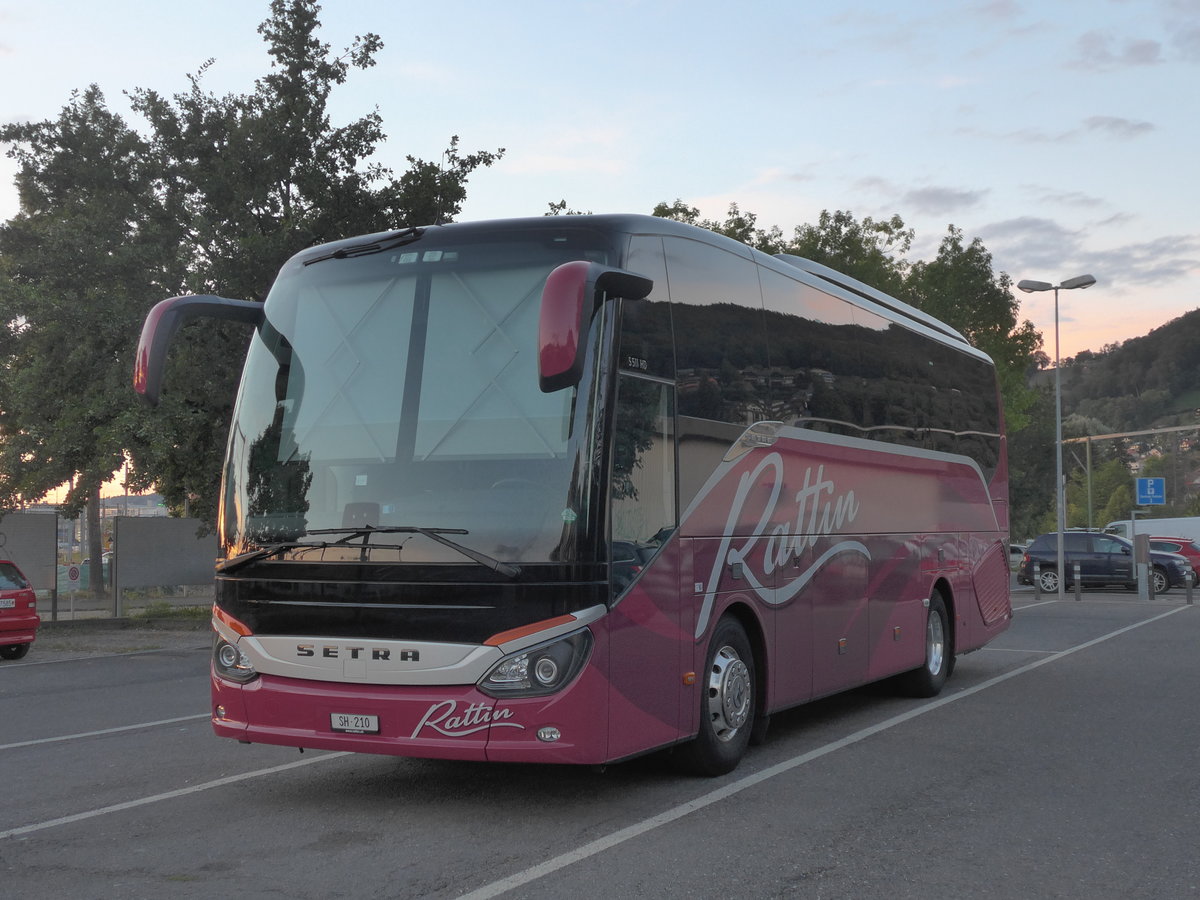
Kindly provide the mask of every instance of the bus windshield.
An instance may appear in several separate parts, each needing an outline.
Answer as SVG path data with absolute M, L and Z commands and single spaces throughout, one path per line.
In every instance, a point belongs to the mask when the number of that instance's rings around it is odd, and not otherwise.
M 564 541 L 578 542 L 588 490 L 576 461 L 589 429 L 577 425 L 576 387 L 543 394 L 538 385 L 536 344 L 540 294 L 548 272 L 573 258 L 606 263 L 611 254 L 593 232 L 560 228 L 531 229 L 479 242 L 430 229 L 421 239 L 392 250 L 346 258 L 328 257 L 284 269 L 266 301 L 266 319 L 252 340 L 231 433 L 223 495 L 222 536 L 227 556 L 336 529 L 357 537 L 378 529 L 416 528 L 371 539 L 372 561 L 463 562 L 462 554 L 423 531 L 453 530 L 455 542 L 503 562 L 549 562 L 573 558 Z

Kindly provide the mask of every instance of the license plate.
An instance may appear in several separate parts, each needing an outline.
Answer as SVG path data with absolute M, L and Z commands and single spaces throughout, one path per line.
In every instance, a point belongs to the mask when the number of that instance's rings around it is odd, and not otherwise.
M 374 734 L 379 733 L 380 729 L 378 716 L 372 715 L 332 713 L 330 717 L 332 731 L 347 733 Z
M 16 599 L 15 598 L 0 598 L 0 608 L 6 608 L 4 609 L 15 608 Z

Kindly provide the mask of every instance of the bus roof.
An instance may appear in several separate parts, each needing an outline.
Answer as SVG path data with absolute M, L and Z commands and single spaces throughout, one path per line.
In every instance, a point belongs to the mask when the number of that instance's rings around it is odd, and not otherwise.
M 305 263 L 407 232 L 416 237 L 426 233 L 487 231 L 509 229 L 518 230 L 560 227 L 581 227 L 620 233 L 670 235 L 703 241 L 750 260 L 766 264 L 779 271 L 783 265 L 790 276 L 795 277 L 797 271 L 807 276 L 799 279 L 823 290 L 831 286 L 852 302 L 864 300 L 877 305 L 910 325 L 930 330 L 943 340 L 980 355 L 987 356 L 974 348 L 962 333 L 938 319 L 865 283 L 822 264 L 791 254 L 766 254 L 730 237 L 693 225 L 651 215 L 618 213 L 560 216 L 544 216 L 459 222 L 357 236 L 305 249 L 294 256 L 292 262 Z

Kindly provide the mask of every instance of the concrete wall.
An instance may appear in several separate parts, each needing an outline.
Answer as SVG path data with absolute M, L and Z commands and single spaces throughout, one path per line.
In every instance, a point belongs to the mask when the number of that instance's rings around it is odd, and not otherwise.
M 199 537 L 197 533 L 201 525 L 200 520 L 162 517 L 114 517 L 113 524 L 115 572 L 113 582 L 117 590 L 164 585 L 200 585 L 212 583 L 217 552 L 217 541 L 214 533 Z
M 57 567 L 57 515 L 50 513 L 11 513 L 0 517 L 0 559 L 8 559 L 15 563 L 29 580 L 35 590 L 51 590 L 55 588 Z

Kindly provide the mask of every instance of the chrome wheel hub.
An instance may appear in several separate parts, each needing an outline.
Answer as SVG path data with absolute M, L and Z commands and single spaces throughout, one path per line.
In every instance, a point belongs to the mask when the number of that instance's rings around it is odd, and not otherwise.
M 944 626 L 941 616 L 931 610 L 927 621 L 927 667 L 929 672 L 934 675 L 940 673 L 944 662 L 945 644 Z
M 715 736 L 722 741 L 731 740 L 746 722 L 751 713 L 753 692 L 749 668 L 732 647 L 724 646 L 716 654 L 710 670 L 708 684 L 708 712 Z

